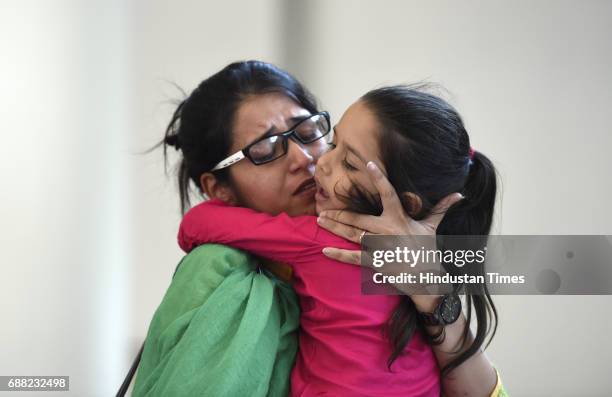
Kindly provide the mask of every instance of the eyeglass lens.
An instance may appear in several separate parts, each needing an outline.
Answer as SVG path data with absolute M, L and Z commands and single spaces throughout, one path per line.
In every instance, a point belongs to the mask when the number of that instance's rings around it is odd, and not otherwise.
M 260 164 L 271 161 L 286 154 L 288 136 L 280 135 L 274 135 L 261 140 L 249 147 L 249 155 L 256 164 Z M 316 114 L 300 122 L 292 131 L 297 140 L 304 144 L 311 143 L 321 138 L 329 132 L 329 124 L 326 117 L 320 114 Z

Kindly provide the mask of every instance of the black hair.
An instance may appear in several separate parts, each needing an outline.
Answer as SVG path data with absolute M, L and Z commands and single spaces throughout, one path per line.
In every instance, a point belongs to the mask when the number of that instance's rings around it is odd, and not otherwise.
M 453 192 L 461 192 L 465 197 L 449 208 L 435 232 L 441 242 L 441 236 L 450 235 L 486 236 L 476 243 L 482 248 L 485 244 L 492 224 L 496 192 L 496 171 L 491 161 L 479 151 L 472 152 L 469 137 L 462 120 L 457 111 L 443 99 L 428 92 L 433 87 L 432 83 L 407 86 L 393 86 L 376 89 L 365 94 L 361 100 L 373 114 L 380 127 L 379 141 L 381 158 L 389 180 L 399 196 L 405 211 L 414 214 L 413 218 L 419 220 L 431 214 L 436 203 Z M 486 285 L 471 284 L 454 287 L 463 288 L 467 309 L 467 324 L 463 331 L 460 347 L 465 347 L 473 312 L 476 317 L 476 333 L 473 341 L 467 349 L 442 369 L 443 377 L 478 351 L 491 331 L 489 344 L 496 331 L 498 315 Z M 402 296 L 400 303 L 390 317 L 385 331 L 392 345 L 393 352 L 388 361 L 389 367 L 402 352 L 416 330 L 423 327 L 418 320 L 415 305 L 408 296 Z M 382 213 L 382 204 L 379 196 L 371 194 L 354 183 L 346 195 L 339 194 L 350 210 L 375 215 Z M 404 196 L 403 192 L 411 192 L 419 196 L 423 205 L 415 214 L 412 202 Z M 438 344 L 444 340 L 443 329 L 438 335 L 428 336 L 429 343 Z M 484 274 L 484 262 L 479 267 L 470 269 L 470 274 Z M 452 273 L 458 271 L 452 264 L 445 269 Z
M 313 96 L 296 78 L 272 64 L 260 61 L 251 60 L 231 63 L 215 74 L 203 81 L 183 100 L 178 105 L 166 129 L 165 137 L 156 147 L 163 145 L 164 155 L 167 165 L 167 146 L 173 146 L 182 153 L 178 167 L 178 180 L 181 212 L 185 213 L 190 208 L 190 181 L 196 185 L 202 195 L 200 176 L 206 172 L 210 172 L 213 167 L 227 156 L 233 141 L 233 128 L 236 111 L 244 100 L 251 96 L 275 92 L 282 93 L 312 113 L 318 112 L 316 102 Z M 230 183 L 228 169 L 215 171 L 216 178 L 223 183 Z

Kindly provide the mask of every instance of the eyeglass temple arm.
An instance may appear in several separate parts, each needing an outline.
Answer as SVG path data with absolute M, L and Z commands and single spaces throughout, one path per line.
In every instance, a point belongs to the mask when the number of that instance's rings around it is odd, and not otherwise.
M 245 156 L 242 150 L 241 150 L 226 158 L 217 164 L 211 171 L 214 171 L 219 170 L 228 167 L 233 164 L 245 158 Z

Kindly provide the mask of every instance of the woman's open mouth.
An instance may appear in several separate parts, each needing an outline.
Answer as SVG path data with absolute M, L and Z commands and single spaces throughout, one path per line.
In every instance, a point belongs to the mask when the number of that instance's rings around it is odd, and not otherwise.
M 314 178 L 309 178 L 300 184 L 296 190 L 294 191 L 293 195 L 306 195 L 313 194 L 316 188 L 316 184 Z

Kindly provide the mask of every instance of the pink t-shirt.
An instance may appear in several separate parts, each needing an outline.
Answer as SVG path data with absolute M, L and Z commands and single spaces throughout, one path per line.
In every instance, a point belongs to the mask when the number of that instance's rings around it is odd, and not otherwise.
M 314 216 L 289 217 L 285 214 L 273 216 L 245 208 L 228 206 L 217 199 L 194 206 L 184 217 L 179 232 L 179 244 L 186 253 L 202 243 L 221 243 L 277 261 L 291 264 L 293 269 L 293 286 L 299 298 L 301 309 L 299 341 L 299 349 L 291 377 L 291 396 L 379 396 L 392 397 L 425 396 L 438 397 L 440 393 L 439 369 L 431 348 L 424 340 L 422 334 L 417 331 L 407 345 L 403 354 L 396 359 L 389 370 L 386 363 L 393 350 L 382 332 L 388 319 L 400 301 L 399 296 L 365 295 L 361 293 L 361 267 L 332 260 L 322 254 L 322 248 L 330 246 L 348 249 L 359 249 L 358 245 L 347 241 L 319 227 Z

